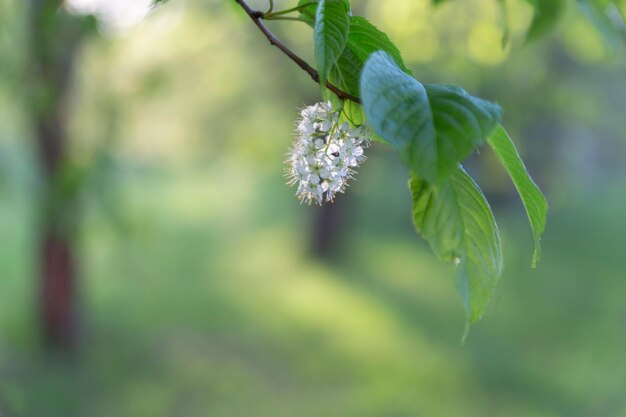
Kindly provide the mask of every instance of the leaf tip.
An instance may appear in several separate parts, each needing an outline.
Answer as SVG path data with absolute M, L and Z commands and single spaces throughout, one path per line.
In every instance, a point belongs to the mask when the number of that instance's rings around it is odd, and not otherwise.
M 470 329 L 470 325 L 469 318 L 468 319 L 466 322 L 464 332 L 461 339 L 461 346 L 464 347 L 465 347 L 466 341 L 469 334 Z
M 541 255 L 541 251 L 539 246 L 539 242 L 537 242 L 536 245 L 535 251 L 534 251 L 531 263 L 531 268 L 534 269 L 536 268 L 540 260 Z

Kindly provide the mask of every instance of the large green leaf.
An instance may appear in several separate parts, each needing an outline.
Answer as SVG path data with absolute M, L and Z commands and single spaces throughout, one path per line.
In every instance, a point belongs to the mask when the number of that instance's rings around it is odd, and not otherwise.
M 532 262 L 533 267 L 536 265 L 540 257 L 540 240 L 545 228 L 548 205 L 544 196 L 539 188 L 532 179 L 529 174 L 512 141 L 505 130 L 502 126 L 498 126 L 489 138 L 488 142 L 490 146 L 494 151 L 510 176 L 519 194 L 523 203 L 532 229 L 535 243 L 535 249 Z
M 360 96 L 360 89 L 359 84 L 360 76 L 364 63 L 352 51 L 348 42 L 348 46 L 344 50 L 337 62 L 332 68 L 330 74 L 330 81 L 341 89 L 355 96 Z
M 469 324 L 474 323 L 481 318 L 493 293 L 502 269 L 502 257 L 499 231 L 491 210 L 481 190 L 462 168 L 458 167 L 448 181 L 435 186 L 412 174 L 410 181 L 410 187 L 413 197 L 413 219 L 417 230 L 425 239 L 433 250 L 442 260 L 455 263 L 457 269 L 457 285 L 463 298 Z
M 464 90 L 458 86 L 434 84 L 425 85 L 433 115 L 437 137 L 437 151 L 441 162 L 439 168 L 440 175 L 445 176 L 449 175 L 458 162 L 468 157 L 475 148 L 485 143 L 486 139 L 501 119 L 502 115 L 501 108 L 496 104 L 470 95 Z
M 446 85 L 430 85 L 426 87 L 400 69 L 392 58 L 384 52 L 380 51 L 371 55 L 362 72 L 360 83 L 361 98 L 367 119 L 373 130 L 396 149 L 402 159 L 418 176 L 435 183 L 446 179 L 453 172 L 460 161 L 468 156 L 474 148 L 483 143 L 501 118 L 501 111 L 498 105 L 473 97 L 460 88 Z
M 526 0 L 534 7 L 534 12 L 532 21 L 526 35 L 527 43 L 541 37 L 551 30 L 557 22 L 565 8 L 565 0 Z
M 350 26 L 349 14 L 350 10 L 348 1 L 342 0 L 320 0 L 317 7 L 316 16 L 314 27 L 315 50 L 315 54 L 320 80 L 320 84 L 324 86 L 329 75 L 331 68 L 337 61 L 345 48 L 348 41 L 348 37 Z
M 315 23 L 316 12 L 318 4 L 318 0 L 298 0 L 298 7 L 300 7 L 300 17 L 304 19 L 306 23 L 313 27 Z
M 410 74 L 410 70 L 406 67 L 399 51 L 386 34 L 378 29 L 365 18 L 358 16 L 350 16 L 350 29 L 348 43 L 342 54 L 332 69 L 330 75 L 330 81 L 341 89 L 355 96 L 360 97 L 360 76 L 365 63 L 371 54 L 381 49 L 391 55 L 402 70 Z M 362 112 L 357 104 L 352 103 L 350 107 L 353 111 Z
M 385 33 L 379 30 L 365 18 L 358 16 L 350 16 L 350 29 L 347 47 L 344 51 L 334 67 L 331 76 L 332 81 L 346 91 L 356 96 L 360 96 L 359 84 L 361 73 L 365 63 L 372 53 L 380 50 L 384 51 L 391 56 L 399 67 L 406 73 L 411 74 L 409 69 L 405 65 L 400 52 Z
M 379 50 L 387 52 L 404 71 L 411 74 L 410 70 L 406 66 L 398 49 L 385 33 L 381 31 L 364 17 L 349 15 L 350 25 L 347 44 L 337 62 L 332 66 L 329 76 L 331 82 L 342 90 L 360 98 L 360 90 L 359 85 L 361 72 L 365 63 L 371 54 Z M 300 11 L 300 17 L 312 27 L 314 27 L 318 0 L 299 0 L 298 5 L 302 7 Z
M 381 31 L 364 17 L 358 16 L 350 16 L 350 31 L 348 45 L 349 48 L 363 64 L 365 63 L 371 54 L 379 50 L 384 51 L 391 56 L 399 67 L 406 72 L 411 73 L 405 65 L 399 50 L 393 43 L 385 33 Z
M 417 174 L 429 180 L 434 180 L 438 178 L 437 171 L 438 160 L 435 129 L 433 118 L 426 91 L 423 85 L 400 69 L 389 55 L 381 51 L 371 55 L 363 69 L 360 81 L 361 98 L 368 123 L 373 129 L 397 151 L 403 161 L 409 165 Z

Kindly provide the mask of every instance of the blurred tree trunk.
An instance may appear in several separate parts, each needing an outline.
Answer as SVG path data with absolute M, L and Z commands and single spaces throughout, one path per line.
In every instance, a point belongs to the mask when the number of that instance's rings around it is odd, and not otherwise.
M 331 260 L 340 248 L 340 240 L 343 232 L 342 227 L 342 223 L 345 207 L 344 195 L 339 195 L 333 203 L 326 203 L 319 207 L 315 207 L 313 216 L 310 247 L 312 254 L 320 259 Z
M 67 98 L 72 76 L 80 32 L 62 8 L 62 0 L 30 0 L 29 26 L 31 43 L 30 80 L 32 91 L 31 106 L 36 144 L 41 167 L 42 191 L 41 217 L 38 237 L 39 311 L 43 342 L 48 347 L 71 351 L 77 344 L 76 264 L 77 259 L 73 234 L 67 224 L 67 200 L 73 197 L 64 191 L 64 172 L 68 162 L 67 113 Z

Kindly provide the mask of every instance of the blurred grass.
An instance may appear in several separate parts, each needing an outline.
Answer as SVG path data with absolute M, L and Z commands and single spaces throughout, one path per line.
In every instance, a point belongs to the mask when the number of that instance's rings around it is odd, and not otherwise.
M 119 203 L 129 228 L 124 236 L 113 230 L 107 219 L 96 215 L 89 217 L 81 240 L 83 260 L 84 349 L 75 363 L 37 351 L 33 342 L 32 281 L 24 279 L 30 266 L 28 220 L 19 197 L 3 207 L 0 221 L 13 250 L 3 250 L 0 265 L 2 311 L 0 353 L 0 386 L 4 401 L 21 416 L 201 416 L 333 416 L 495 415 L 558 416 L 624 415 L 626 400 L 623 396 L 626 306 L 622 236 L 626 233 L 626 222 L 614 223 L 626 207 L 626 200 L 611 193 L 598 193 L 604 205 L 581 201 L 553 214 L 544 245 L 544 260 L 536 271 L 529 270 L 530 234 L 518 217 L 504 216 L 507 265 L 494 305 L 485 319 L 474 328 L 464 348 L 460 343 L 464 315 L 453 285 L 453 270 L 437 262 L 417 237 L 378 233 L 375 221 L 347 231 L 348 246 L 340 260 L 333 264 L 320 263 L 306 255 L 306 223 L 298 205 L 289 197 L 271 200 L 273 209 L 287 214 L 278 221 L 267 211 L 246 209 L 258 206 L 280 177 L 254 179 L 217 176 L 223 166 L 200 172 L 172 175 L 137 174 L 128 178 Z M 376 211 L 360 215 L 374 219 Z

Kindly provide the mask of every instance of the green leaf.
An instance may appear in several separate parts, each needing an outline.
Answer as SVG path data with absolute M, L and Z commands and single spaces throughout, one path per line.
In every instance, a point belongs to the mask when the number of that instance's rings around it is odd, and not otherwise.
M 300 10 L 300 17 L 308 24 L 313 27 L 315 23 L 316 12 L 318 4 L 318 0 L 299 0 L 297 6 L 302 7 Z
M 350 16 L 350 28 L 348 42 L 347 46 L 331 72 L 331 81 L 343 90 L 348 92 L 353 95 L 360 96 L 359 85 L 360 76 L 365 63 L 371 54 L 379 50 L 384 51 L 391 56 L 399 67 L 406 73 L 411 74 L 409 69 L 405 65 L 400 52 L 386 34 L 378 29 L 365 18 L 358 16 Z
M 433 115 L 437 137 L 437 149 L 440 161 L 440 175 L 447 176 L 458 163 L 470 155 L 474 149 L 483 144 L 502 118 L 502 110 L 497 104 L 469 95 L 466 91 L 457 86 L 436 84 L 425 85 Z
M 332 67 L 329 78 L 332 83 L 344 91 L 356 96 L 360 96 L 360 89 L 359 82 L 360 76 L 364 63 L 353 53 L 348 44 L 348 45 L 339 58 L 336 64 Z
M 436 139 L 434 122 L 426 91 L 423 85 L 401 70 L 387 54 L 381 51 L 371 55 L 362 72 L 360 82 L 361 97 L 366 117 L 370 126 L 397 151 L 403 161 L 409 165 L 417 174 L 429 180 L 434 180 L 438 179 Z
M 358 16 L 349 16 L 350 26 L 347 45 L 331 70 L 329 77 L 331 82 L 342 90 L 358 97 L 360 96 L 359 83 L 361 72 L 365 63 L 371 54 L 379 50 L 383 50 L 393 57 L 397 64 L 407 73 L 412 74 L 406 66 L 398 49 L 385 33 L 381 31 L 364 17 Z M 299 0 L 298 6 L 303 6 L 300 12 L 300 17 L 313 28 L 318 0 Z
M 350 25 L 349 14 L 350 10 L 348 1 L 343 0 L 320 0 L 317 7 L 314 29 L 315 49 L 315 54 L 320 80 L 320 85 L 324 88 L 332 67 L 337 61 L 341 55 L 347 44 Z
M 385 33 L 381 31 L 364 17 L 358 16 L 350 16 L 350 31 L 348 45 L 349 48 L 361 62 L 365 63 L 372 53 L 381 50 L 385 52 L 392 57 L 397 65 L 405 72 L 411 73 L 405 65 L 399 50 L 393 43 Z
M 565 0 L 526 0 L 534 7 L 534 12 L 532 21 L 526 35 L 526 41 L 529 42 L 536 40 L 550 31 L 554 26 L 558 20 L 565 8 Z
M 410 180 L 410 187 L 413 198 L 413 219 L 417 230 L 425 239 L 441 260 L 454 263 L 457 268 L 457 284 L 463 299 L 467 315 L 468 324 L 472 324 L 481 318 L 493 293 L 502 270 L 502 258 L 500 238 L 498 228 L 489 205 L 479 187 L 462 168 L 458 167 L 448 181 L 435 186 L 426 182 L 419 177 L 413 174 Z
M 365 118 L 362 107 L 358 104 L 348 100 L 344 103 L 343 110 L 343 115 L 352 125 L 359 126 L 365 124 Z
M 404 162 L 408 164 L 415 173 L 430 182 L 436 183 L 446 179 L 453 172 L 460 161 L 468 156 L 474 148 L 483 143 L 501 118 L 501 110 L 496 104 L 471 96 L 460 88 L 446 85 L 432 85 L 424 86 L 399 68 L 391 57 L 384 52 L 380 51 L 371 55 L 362 72 L 360 84 L 362 102 L 368 122 L 375 132 L 395 148 Z
M 548 206 L 546 199 L 539 188 L 530 176 L 510 137 L 502 126 L 498 126 L 489 138 L 488 142 L 505 168 L 512 180 L 520 196 L 525 208 L 532 230 L 535 243 L 535 249 L 532 261 L 532 266 L 535 267 L 540 257 L 540 241 L 545 228 Z

